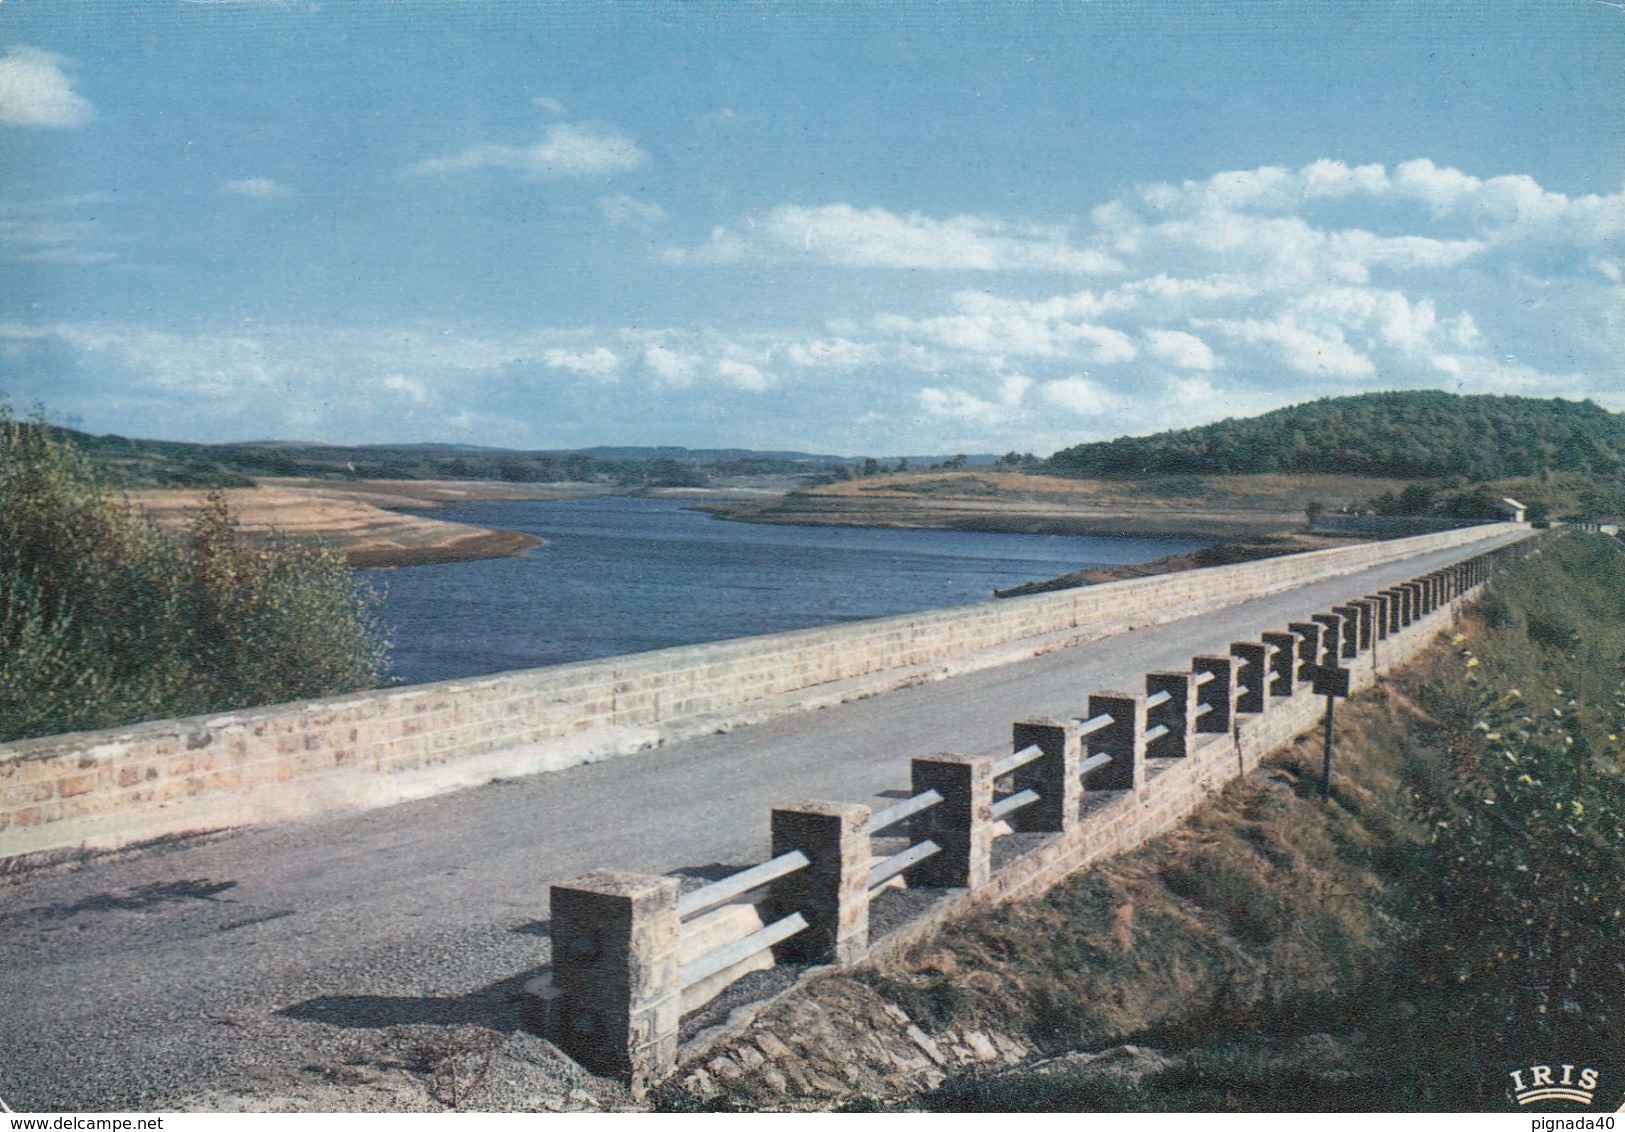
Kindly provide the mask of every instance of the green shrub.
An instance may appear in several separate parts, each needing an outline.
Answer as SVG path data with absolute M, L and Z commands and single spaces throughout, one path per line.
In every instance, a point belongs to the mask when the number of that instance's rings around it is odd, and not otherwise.
M 375 599 L 334 552 L 282 544 L 255 546 L 244 540 L 220 497 L 213 496 L 185 538 L 164 533 L 107 482 L 86 457 L 39 422 L 20 422 L 0 401 L 0 741 L 345 692 L 378 685 L 387 659 L 373 610 Z

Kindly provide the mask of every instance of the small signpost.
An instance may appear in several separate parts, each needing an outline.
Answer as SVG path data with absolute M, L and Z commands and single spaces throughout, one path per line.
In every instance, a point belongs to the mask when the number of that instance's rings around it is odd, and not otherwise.
M 1337 698 L 1350 695 L 1350 669 L 1334 665 L 1317 665 L 1313 671 L 1313 693 L 1326 696 L 1326 707 L 1324 721 L 1324 761 L 1322 785 L 1323 804 L 1329 800 L 1333 745 L 1334 706 Z

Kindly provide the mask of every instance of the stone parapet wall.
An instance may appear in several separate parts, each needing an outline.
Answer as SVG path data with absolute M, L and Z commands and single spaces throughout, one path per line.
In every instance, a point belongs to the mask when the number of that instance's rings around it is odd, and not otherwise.
M 1180 618 L 1398 559 L 1486 540 L 1520 528 L 1494 525 L 803 631 L 668 649 L 625 657 L 0 744 L 0 862 L 85 848 L 109 848 L 164 836 L 389 804 L 504 777 L 541 772 L 628 754 L 680 739 L 1009 661 L 1134 628 Z
M 1527 551 L 1527 544 L 1462 561 L 1388 590 L 1336 607 L 1347 612 L 1326 616 L 1340 631 L 1326 632 L 1323 620 L 1294 624 L 1290 634 L 1265 632 L 1262 640 L 1277 638 L 1277 663 L 1268 672 L 1247 672 L 1244 660 L 1253 642 L 1233 643 L 1230 657 L 1198 656 L 1191 673 L 1148 673 L 1146 698 L 1120 694 L 1090 697 L 1092 713 L 1104 699 L 1143 715 L 1143 704 L 1166 690 L 1164 721 L 1178 711 L 1192 711 L 1191 694 L 1205 682 L 1209 707 L 1227 700 L 1239 708 L 1214 732 L 1177 745 L 1169 755 L 1153 755 L 1149 735 L 1140 733 L 1118 758 L 1132 758 L 1137 772 L 1110 788 L 1085 771 L 1092 788 L 1080 806 L 1070 791 L 1061 790 L 1076 820 L 1062 820 L 1056 835 L 992 867 L 948 880 L 928 907 L 869 940 L 861 958 L 822 957 L 842 967 L 894 956 L 930 937 L 946 922 L 988 905 L 1036 897 L 1089 864 L 1137 849 L 1175 827 L 1227 785 L 1258 767 L 1266 755 L 1314 728 L 1323 719 L 1327 700 L 1314 689 L 1330 664 L 1345 671 L 1349 695 L 1368 690 L 1385 673 L 1409 662 L 1453 625 L 1462 608 L 1476 597 L 1497 561 Z M 749 1032 L 765 1008 L 833 966 L 805 970 L 797 982 L 774 998 L 736 1008 L 727 1020 L 695 1035 L 666 1063 L 631 1063 L 633 1088 L 661 1079 L 680 1064 L 699 1062 Z M 1016 723 L 1012 761 L 1028 754 L 1022 748 L 1043 740 L 1042 726 Z M 1268 699 L 1242 709 L 1240 690 L 1231 681 L 1264 691 Z M 1078 732 L 1082 720 L 1048 727 L 1059 750 L 1062 731 Z M 1077 752 L 1062 756 L 1067 779 L 1075 777 L 1081 767 Z M 974 826 L 989 819 L 961 814 L 951 820 Z M 922 829 L 912 836 L 943 840 L 937 829 Z M 554 1036 L 569 1051 L 571 1036 L 561 1027 Z M 1004 788 L 1013 791 L 1030 783 L 1010 781 Z M 1387 596 L 1402 592 L 1408 596 L 1401 602 Z

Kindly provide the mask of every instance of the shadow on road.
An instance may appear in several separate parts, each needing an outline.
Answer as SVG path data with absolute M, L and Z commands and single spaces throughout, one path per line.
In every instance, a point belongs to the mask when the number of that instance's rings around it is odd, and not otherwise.
M 351 1029 L 377 1029 L 408 1025 L 452 1026 L 472 1024 L 508 1034 L 522 1027 L 519 994 L 525 984 L 548 969 L 537 968 L 502 980 L 458 997 L 419 997 L 368 995 L 323 995 L 277 1010 L 279 1016 Z

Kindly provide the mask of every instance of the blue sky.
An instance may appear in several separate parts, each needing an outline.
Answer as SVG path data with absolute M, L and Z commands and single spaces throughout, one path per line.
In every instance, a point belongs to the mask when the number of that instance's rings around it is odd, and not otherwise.
M 1585 398 L 1625 410 L 1625 4 L 1588 0 L 1407 3 L 1402 0 L 979 3 L 533 3 L 526 0 L 5 0 L 0 5 L 0 389 L 93 431 L 192 440 L 455 441 L 542 449 L 620 443 L 786 448 L 854 454 L 1032 450 L 1249 414 L 1320 396 L 1402 387 Z

